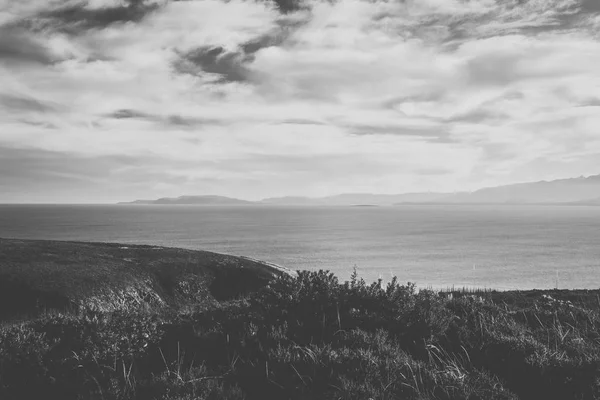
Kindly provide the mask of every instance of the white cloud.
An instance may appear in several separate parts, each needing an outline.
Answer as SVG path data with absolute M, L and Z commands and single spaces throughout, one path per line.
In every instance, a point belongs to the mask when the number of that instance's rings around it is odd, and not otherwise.
M 194 189 L 200 182 L 218 193 L 249 197 L 291 194 L 328 194 L 345 191 L 398 192 L 428 190 L 462 190 L 526 179 L 549 178 L 568 160 L 568 171 L 577 174 L 600 173 L 600 165 L 589 160 L 600 151 L 598 134 L 600 94 L 600 51 L 598 15 L 579 12 L 578 0 L 526 1 L 440 1 L 372 2 L 364 0 L 309 1 L 310 9 L 282 15 L 272 3 L 234 0 L 226 2 L 215 0 L 175 2 L 161 1 L 141 14 L 130 14 L 123 0 L 0 2 L 0 27 L 31 46 L 27 53 L 0 43 L 0 146 L 42 150 L 78 157 L 78 164 L 122 156 L 139 158 L 140 166 L 120 168 L 114 179 L 141 179 L 131 196 L 177 195 Z M 60 12 L 45 20 L 45 31 L 15 29 L 15 22 L 27 20 L 34 28 L 41 13 L 61 6 L 84 7 L 88 26 L 73 24 L 62 30 Z M 122 8 L 124 13 L 113 22 L 94 18 L 107 7 Z M 161 159 L 160 174 L 149 160 Z M 185 61 L 186 69 L 176 67 Z

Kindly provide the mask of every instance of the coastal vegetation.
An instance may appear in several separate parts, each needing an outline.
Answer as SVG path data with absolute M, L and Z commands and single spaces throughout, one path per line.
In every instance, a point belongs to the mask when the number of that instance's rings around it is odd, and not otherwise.
M 45 313 L 85 310 L 109 312 L 123 310 L 135 311 L 172 309 L 187 310 L 214 305 L 220 301 L 242 296 L 266 285 L 273 277 L 283 272 L 254 260 L 215 253 L 174 248 L 125 244 L 0 239 L 0 320 L 29 318 Z
M 166 302 L 124 302 L 104 308 L 93 302 L 78 301 L 77 307 L 49 308 L 19 319 L 6 311 L 20 305 L 3 294 L 4 319 L 0 332 L 0 399 L 157 399 L 168 400 L 215 399 L 493 399 L 600 399 L 600 291 L 569 290 L 505 292 L 468 290 L 445 291 L 419 290 L 413 283 L 387 282 L 366 282 L 355 273 L 344 283 L 327 271 L 299 271 L 292 275 L 273 269 L 246 266 L 240 258 L 238 267 L 228 264 L 227 284 L 221 284 L 209 262 L 196 267 L 191 261 L 168 278 L 181 284 L 183 277 L 196 276 L 189 271 L 204 271 L 204 279 L 182 296 L 179 288 L 166 295 L 158 281 L 147 283 Z M 8 242 L 4 240 L 1 244 L 0 273 L 11 272 L 12 282 L 21 282 L 19 290 L 77 296 L 96 292 L 92 289 L 56 287 L 51 279 L 33 280 L 31 273 L 6 261 Z M 36 243 L 57 257 L 72 257 L 63 253 L 74 244 Z M 189 254 L 172 249 L 155 250 L 154 260 L 168 260 L 174 254 Z M 160 276 L 160 263 L 147 259 L 148 277 Z M 61 264 L 57 258 L 49 270 L 77 268 L 72 264 Z M 104 245 L 90 245 L 96 252 L 111 251 Z M 145 268 L 142 263 L 129 272 L 133 277 Z M 82 279 L 74 270 L 72 283 Z M 240 276 L 235 270 L 252 271 Z M 133 249 L 141 254 L 150 249 Z

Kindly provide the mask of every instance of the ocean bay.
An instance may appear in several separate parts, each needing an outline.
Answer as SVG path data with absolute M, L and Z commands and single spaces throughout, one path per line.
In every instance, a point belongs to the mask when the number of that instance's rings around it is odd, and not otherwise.
M 206 250 L 255 258 L 293 269 L 329 269 L 342 279 L 347 279 L 354 268 L 368 281 L 382 277 L 385 281 L 395 274 L 401 282 L 411 281 L 422 287 L 482 287 L 504 289 L 554 288 L 600 288 L 600 247 L 597 242 L 600 229 L 600 207 L 586 206 L 544 206 L 522 205 L 516 206 L 406 205 L 390 207 L 249 206 L 85 205 L 1 205 L 0 210 L 0 238 L 69 240 L 141 244 Z

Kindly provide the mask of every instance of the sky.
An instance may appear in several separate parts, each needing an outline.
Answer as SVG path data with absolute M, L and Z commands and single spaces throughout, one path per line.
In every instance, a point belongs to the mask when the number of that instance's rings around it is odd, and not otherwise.
M 99 203 L 185 195 L 215 194 L 252 200 L 282 196 L 324 196 L 342 193 L 454 192 L 512 183 L 600 174 L 600 0 L 279 0 L 273 1 L 207 0 L 0 0 L 0 203 Z

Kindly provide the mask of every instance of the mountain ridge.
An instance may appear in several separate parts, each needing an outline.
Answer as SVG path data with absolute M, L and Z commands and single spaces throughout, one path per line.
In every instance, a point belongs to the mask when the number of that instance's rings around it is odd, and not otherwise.
M 344 193 L 336 195 L 313 198 L 305 196 L 290 196 L 266 198 L 258 201 L 251 201 L 216 195 L 182 196 L 174 198 L 165 197 L 154 200 L 137 200 L 130 202 L 122 202 L 118 204 L 223 205 L 295 205 L 328 206 L 383 205 L 421 204 L 561 204 L 600 205 L 600 175 L 592 175 L 587 177 L 567 178 L 520 183 L 491 187 L 486 187 L 470 192 L 441 193 L 435 192 L 424 192 L 389 194 L 361 193 Z
M 567 178 L 547 181 L 547 180 L 532 182 L 518 183 L 493 187 L 486 187 L 469 193 L 457 194 L 444 199 L 444 202 L 466 204 L 480 203 L 501 204 L 565 204 L 577 202 L 583 202 L 593 199 L 600 198 L 600 175 L 592 175 L 587 177 Z

